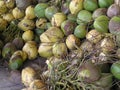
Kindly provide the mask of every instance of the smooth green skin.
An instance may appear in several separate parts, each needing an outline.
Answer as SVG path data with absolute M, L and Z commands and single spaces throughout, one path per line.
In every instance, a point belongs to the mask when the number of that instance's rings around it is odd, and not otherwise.
M 73 14 L 69 14 L 68 16 L 67 14 L 67 19 L 72 21 L 76 22 L 77 16 Z
M 98 3 L 101 8 L 107 8 L 112 4 L 114 3 L 114 0 L 98 0 Z
M 113 63 L 111 67 L 111 72 L 115 78 L 120 79 L 120 61 L 116 61 L 118 62 Z
M 48 4 L 44 3 L 40 3 L 36 5 L 34 9 L 35 15 L 39 18 L 44 18 L 45 16 L 45 10 L 48 6 Z
M 97 0 L 84 0 L 83 5 L 84 9 L 89 11 L 93 11 L 97 9 L 98 7 L 98 5 Z
M 14 60 L 10 60 L 9 65 L 10 69 L 14 70 L 18 69 L 23 65 L 23 61 L 21 57 L 19 57 Z
M 77 18 L 77 22 L 78 24 L 85 23 L 86 24 L 92 20 L 92 13 L 86 10 L 82 10 L 78 13 Z
M 103 33 L 107 33 L 108 31 L 109 18 L 107 16 L 103 15 L 102 15 L 98 17 L 97 17 L 94 22 L 93 24 L 95 29 L 100 32 Z
M 74 33 L 75 36 L 79 38 L 85 38 L 87 32 L 86 27 L 86 25 L 82 24 L 80 25 L 79 25 L 75 28 Z
M 45 15 L 48 20 L 51 20 L 53 15 L 58 12 L 57 8 L 53 6 L 49 6 L 51 7 L 47 7 L 45 10 Z

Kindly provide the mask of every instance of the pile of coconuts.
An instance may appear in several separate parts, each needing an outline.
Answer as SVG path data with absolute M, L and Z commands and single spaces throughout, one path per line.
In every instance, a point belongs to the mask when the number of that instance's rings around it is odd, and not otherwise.
M 120 9 L 120 0 L 0 0 L 0 36 L 1 34 L 0 41 L 0 66 L 2 61 L 7 63 L 7 67 L 11 70 L 19 70 L 21 73 L 21 80 L 25 87 L 25 88 L 21 90 L 111 90 L 112 88 L 115 90 L 119 90 L 120 70 Z M 24 67 L 25 62 L 35 60 L 38 58 L 44 58 L 46 63 L 45 67 L 48 69 L 43 70 L 37 69 L 30 66 Z

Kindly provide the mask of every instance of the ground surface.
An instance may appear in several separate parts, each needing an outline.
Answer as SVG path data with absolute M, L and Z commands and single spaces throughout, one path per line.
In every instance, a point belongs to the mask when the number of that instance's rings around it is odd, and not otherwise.
M 20 71 L 17 70 L 16 72 L 16 70 L 14 71 L 7 70 L 9 69 L 7 68 L 6 63 L 4 66 L 2 63 L 2 66 L 0 62 L 0 90 L 21 90 L 23 88 L 23 84 L 21 82 L 21 76 Z M 46 64 L 45 63 L 45 59 L 43 58 L 38 58 L 34 60 L 27 60 L 24 64 L 22 68 L 29 67 L 27 66 L 33 67 L 33 68 L 38 70 L 39 68 L 41 72 L 43 69 L 44 71 L 44 68 Z

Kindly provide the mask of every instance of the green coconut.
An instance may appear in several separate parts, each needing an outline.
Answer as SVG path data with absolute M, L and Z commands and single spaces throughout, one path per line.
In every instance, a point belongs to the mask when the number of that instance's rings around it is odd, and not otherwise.
M 110 33 L 115 34 L 116 35 L 120 33 L 120 17 L 119 16 L 115 16 L 111 18 L 109 24 L 109 29 Z
M 117 62 L 113 63 L 110 70 L 111 70 L 111 72 L 115 78 L 120 79 L 120 61 L 115 61 Z
M 112 4 L 114 3 L 114 0 L 98 0 L 98 3 L 101 8 L 107 8 Z
M 45 9 L 45 14 L 46 18 L 50 21 L 52 18 L 54 14 L 58 12 L 57 8 L 54 6 L 50 6 Z
M 46 3 L 39 3 L 35 6 L 34 10 L 35 14 L 38 18 L 44 18 L 45 16 L 45 10 L 48 6 L 48 4 Z
M 85 38 L 85 37 L 87 33 L 86 25 L 85 24 L 81 24 L 77 26 L 76 26 L 74 31 L 74 35 L 79 38 Z
M 107 16 L 103 15 L 102 15 L 98 17 L 97 17 L 94 22 L 93 24 L 95 29 L 100 32 L 103 33 L 107 33 L 109 28 L 108 29 L 109 22 L 109 18 Z
M 93 11 L 97 9 L 98 7 L 98 5 L 97 0 L 84 0 L 83 5 L 84 9 L 89 11 Z
M 77 22 L 78 24 L 85 23 L 86 24 L 92 21 L 92 13 L 86 10 L 82 10 L 78 13 L 77 18 Z
M 77 16 L 77 15 L 72 14 L 68 14 L 67 17 L 67 19 L 72 21 L 75 22 L 76 22 Z
M 22 57 L 18 55 L 17 57 L 17 55 L 13 57 L 12 55 L 9 61 L 9 65 L 10 69 L 14 70 L 18 69 L 23 65 L 23 61 Z

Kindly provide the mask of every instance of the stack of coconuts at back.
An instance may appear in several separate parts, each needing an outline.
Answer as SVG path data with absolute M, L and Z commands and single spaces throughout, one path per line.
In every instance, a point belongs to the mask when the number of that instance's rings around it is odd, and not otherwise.
M 0 0 L 0 65 L 6 63 L 6 67 L 11 70 L 19 70 L 21 73 L 21 81 L 25 87 L 21 90 L 113 90 L 120 90 L 120 0 Z M 25 65 L 28 61 L 33 62 L 38 59 L 40 61 L 38 66 L 33 65 L 33 66 Z M 46 62 L 44 66 L 42 62 Z

